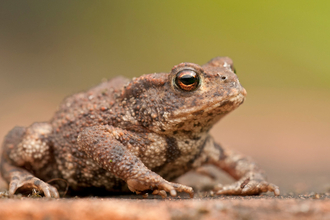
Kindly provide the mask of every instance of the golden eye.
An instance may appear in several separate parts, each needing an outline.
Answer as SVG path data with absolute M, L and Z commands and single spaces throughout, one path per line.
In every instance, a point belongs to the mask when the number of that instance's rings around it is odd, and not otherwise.
M 199 78 L 198 74 L 192 70 L 181 70 L 183 71 L 178 72 L 176 76 L 175 81 L 176 85 L 181 89 L 185 91 L 192 91 L 198 87 L 200 79 Z

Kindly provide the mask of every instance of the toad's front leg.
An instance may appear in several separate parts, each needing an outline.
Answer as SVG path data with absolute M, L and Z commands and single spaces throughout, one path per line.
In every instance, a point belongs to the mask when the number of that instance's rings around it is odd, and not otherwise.
M 258 167 L 257 164 L 248 157 L 242 155 L 229 150 L 224 149 L 221 146 L 214 142 L 213 138 L 209 137 L 205 144 L 203 151 L 199 160 L 205 163 L 214 165 L 228 173 L 228 174 L 238 181 L 234 183 L 229 185 L 222 186 L 221 184 L 215 187 L 216 194 L 237 195 L 254 195 L 269 191 L 274 193 L 274 195 L 279 195 L 280 193 L 279 187 L 273 184 L 266 181 L 266 176 L 263 170 Z
M 128 142 L 132 136 L 130 132 L 110 126 L 105 125 L 101 126 L 90 127 L 82 131 L 78 137 L 79 148 L 83 151 L 90 157 L 100 166 L 104 169 L 109 171 L 126 182 L 130 190 L 139 194 L 144 194 L 149 192 L 166 198 L 166 192 L 170 193 L 171 196 L 176 196 L 178 192 L 187 192 L 192 198 L 194 194 L 193 189 L 190 187 L 175 183 L 168 182 L 160 176 L 150 170 L 142 163 L 140 159 L 131 153 L 124 144 Z

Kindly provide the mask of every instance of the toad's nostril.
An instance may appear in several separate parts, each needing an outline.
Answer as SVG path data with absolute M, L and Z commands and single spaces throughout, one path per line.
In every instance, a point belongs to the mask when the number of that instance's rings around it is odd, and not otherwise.
M 223 80 L 226 80 L 228 78 L 225 76 L 221 76 L 222 81 Z

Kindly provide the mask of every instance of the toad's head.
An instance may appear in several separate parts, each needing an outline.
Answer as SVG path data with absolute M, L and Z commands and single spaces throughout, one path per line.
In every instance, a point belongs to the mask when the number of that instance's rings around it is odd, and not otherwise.
M 202 132 L 207 131 L 219 120 L 225 115 L 233 110 L 243 103 L 246 95 L 246 91 L 241 85 L 235 72 L 232 60 L 227 57 L 216 57 L 204 65 L 200 66 L 192 63 L 182 63 L 173 67 L 170 73 L 159 73 L 144 75 L 131 81 L 129 85 L 123 89 L 121 98 L 125 100 L 127 110 L 130 111 L 132 116 L 143 126 L 155 132 L 165 134 L 177 131 Z

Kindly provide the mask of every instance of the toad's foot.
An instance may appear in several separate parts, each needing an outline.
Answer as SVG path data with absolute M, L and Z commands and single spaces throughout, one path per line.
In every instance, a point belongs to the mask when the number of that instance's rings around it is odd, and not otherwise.
M 9 183 L 9 195 L 12 196 L 18 188 L 29 190 L 33 189 L 33 188 L 43 192 L 46 197 L 51 197 L 60 198 L 57 189 L 35 177 L 24 168 L 28 167 L 32 170 L 41 170 L 45 165 L 50 163 L 49 156 L 50 154 L 48 142 L 48 135 L 52 133 L 52 128 L 50 124 L 41 122 L 42 123 L 35 123 L 28 127 L 16 127 L 10 131 L 4 140 L 2 147 L 2 154 L 0 168 L 0 172 L 5 181 Z
M 245 177 L 233 184 L 223 186 L 220 184 L 215 187 L 216 194 L 219 195 L 256 195 L 260 194 L 264 192 L 273 192 L 275 196 L 281 195 L 280 194 L 280 192 L 279 187 L 262 179 L 252 179 L 249 177 Z
M 223 186 L 219 185 L 215 187 L 215 193 L 219 195 L 256 195 L 260 194 L 264 192 L 273 192 L 275 196 L 278 196 L 280 193 L 279 187 L 273 184 L 266 181 L 266 176 L 264 171 L 252 160 L 248 157 L 242 155 L 233 151 L 222 148 L 219 144 L 215 143 L 212 138 L 209 138 L 206 143 L 203 151 L 200 157 L 200 160 L 204 159 L 206 161 L 205 164 L 212 164 L 228 173 L 231 176 L 238 181 L 232 184 Z
M 55 198 L 59 198 L 59 194 L 56 188 L 29 174 L 23 173 L 25 174 L 17 173 L 13 173 L 11 180 L 9 184 L 9 194 L 11 197 L 15 193 L 17 189 L 22 187 L 27 188 L 35 188 L 44 193 L 45 197 L 49 198 L 53 197 Z
M 159 178 L 150 178 L 149 181 L 143 181 L 136 179 L 131 179 L 127 180 L 127 183 L 130 190 L 137 193 L 138 194 L 142 194 L 146 195 L 147 192 L 152 192 L 153 195 L 159 195 L 163 198 L 167 198 L 167 191 L 173 197 L 177 196 L 177 192 L 185 192 L 189 194 L 192 199 L 194 195 L 194 192 L 192 188 L 181 184 L 169 182 L 163 179 L 159 176 L 156 174 Z M 150 181 L 150 179 L 154 180 L 155 181 Z

